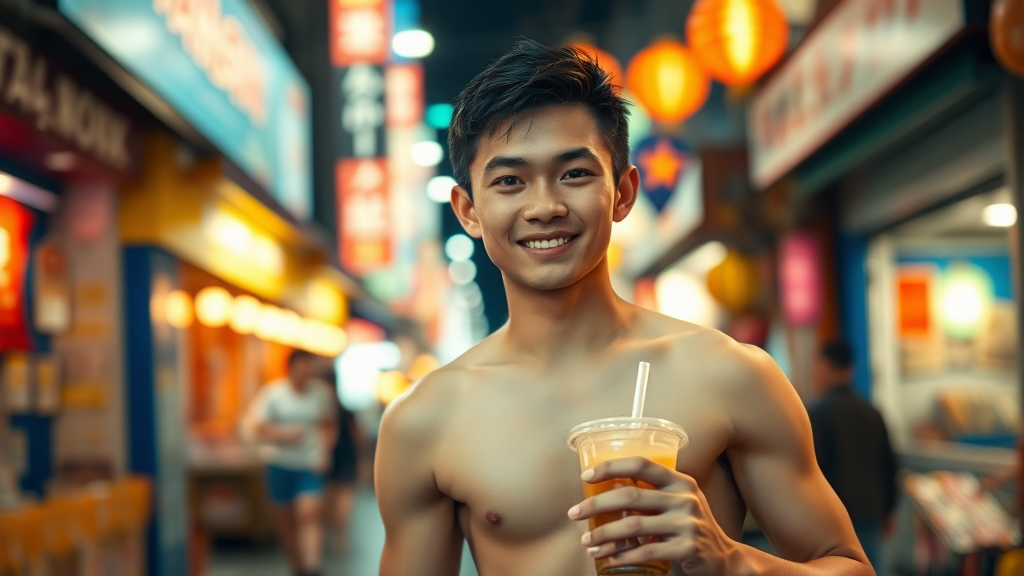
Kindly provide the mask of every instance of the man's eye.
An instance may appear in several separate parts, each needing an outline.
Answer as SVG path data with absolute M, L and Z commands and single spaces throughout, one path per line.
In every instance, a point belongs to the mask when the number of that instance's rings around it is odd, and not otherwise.
M 585 176 L 590 175 L 590 172 L 584 169 L 572 169 L 566 173 L 565 177 L 571 179 L 580 178 Z
M 506 176 L 498 179 L 496 183 L 503 186 L 515 186 L 519 181 L 518 177 L 512 176 Z

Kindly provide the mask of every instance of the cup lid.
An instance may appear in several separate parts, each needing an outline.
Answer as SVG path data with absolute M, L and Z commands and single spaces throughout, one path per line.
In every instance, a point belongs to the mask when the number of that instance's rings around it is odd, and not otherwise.
M 570 432 L 567 439 L 568 445 L 574 452 L 578 450 L 577 442 L 582 435 L 595 432 L 637 429 L 655 429 L 673 434 L 679 438 L 679 451 L 688 446 L 688 436 L 683 428 L 679 425 L 664 419 L 652 418 L 612 417 L 586 422 L 576 426 Z

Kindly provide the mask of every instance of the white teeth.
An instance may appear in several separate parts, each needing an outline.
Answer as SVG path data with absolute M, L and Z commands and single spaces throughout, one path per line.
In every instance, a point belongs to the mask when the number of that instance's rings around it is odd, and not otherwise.
M 571 240 L 568 236 L 564 238 L 559 238 L 547 240 L 530 240 L 526 242 L 528 249 L 541 250 L 554 248 L 565 244 Z

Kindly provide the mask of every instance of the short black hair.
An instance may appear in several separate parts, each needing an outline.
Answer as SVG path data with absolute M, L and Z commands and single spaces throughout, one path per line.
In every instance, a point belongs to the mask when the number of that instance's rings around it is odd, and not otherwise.
M 287 365 L 290 370 L 297 362 L 306 359 L 310 359 L 315 358 L 314 354 L 308 351 L 300 349 L 294 349 L 290 354 L 288 358 Z
M 821 349 L 821 357 L 827 361 L 833 367 L 840 370 L 849 369 L 853 364 L 853 353 L 852 348 L 847 342 L 837 339 L 828 342 L 823 345 Z
M 472 194 L 469 167 L 476 153 L 478 141 L 482 135 L 493 136 L 500 124 L 526 110 L 552 104 L 583 104 L 587 106 L 605 135 L 606 143 L 612 154 L 613 172 L 616 182 L 628 166 L 629 155 L 627 102 L 619 96 L 618 88 L 609 83 L 609 76 L 592 57 L 570 46 L 546 46 L 535 41 L 525 39 L 519 41 L 506 53 L 486 68 L 467 85 L 455 100 L 453 115 L 448 134 L 448 147 L 455 180 Z

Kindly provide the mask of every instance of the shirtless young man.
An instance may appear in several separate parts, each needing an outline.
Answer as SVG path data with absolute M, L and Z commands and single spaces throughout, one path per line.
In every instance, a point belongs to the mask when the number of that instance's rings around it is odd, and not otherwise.
M 606 257 L 613 222 L 626 218 L 638 194 L 638 172 L 628 161 L 626 110 L 598 66 L 573 50 L 522 42 L 476 77 L 458 98 L 448 141 L 458 186 L 452 192 L 452 206 L 468 234 L 483 239 L 488 255 L 502 271 L 509 305 L 509 323 L 455 361 L 429 375 L 387 410 L 381 427 L 376 468 L 377 497 L 387 532 L 380 573 L 384 576 L 456 576 L 464 538 L 468 541 L 480 576 L 583 576 L 595 574 L 594 558 L 614 555 L 615 541 L 639 535 L 661 535 L 662 541 L 617 553 L 616 563 L 670 559 L 675 575 L 873 575 L 843 507 L 816 466 L 807 414 L 789 382 L 766 354 L 717 332 L 656 314 L 624 302 L 612 291 Z M 565 445 L 569 429 L 585 421 L 629 414 L 638 362 L 652 363 L 646 415 L 674 421 L 686 428 L 690 441 L 673 471 L 637 457 L 597 465 L 589 482 L 628 477 L 657 486 L 658 490 L 618 489 L 584 501 L 577 456 Z M 772 557 L 738 542 L 748 508 L 782 557 Z M 596 512 L 639 510 L 649 514 L 611 523 L 589 534 L 586 520 Z

